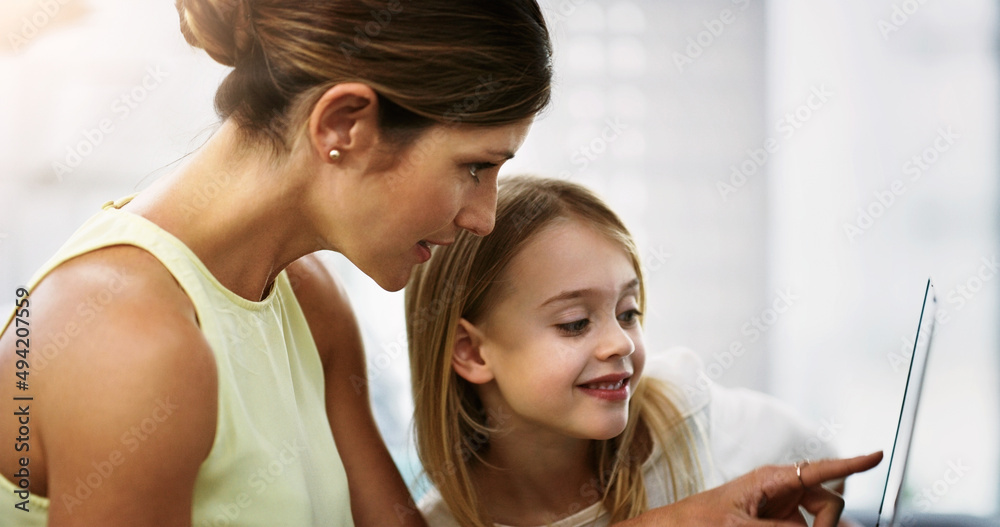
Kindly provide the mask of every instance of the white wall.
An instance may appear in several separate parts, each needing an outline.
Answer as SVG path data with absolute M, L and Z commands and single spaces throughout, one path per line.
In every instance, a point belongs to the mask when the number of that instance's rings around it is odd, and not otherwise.
M 768 3 L 768 126 L 806 102 L 812 87 L 821 86 L 832 93 L 768 164 L 769 233 L 768 280 L 772 287 L 792 287 L 801 297 L 770 335 L 771 390 L 813 416 L 835 424 L 833 441 L 846 453 L 891 447 L 926 278 L 934 276 L 942 317 L 936 330 L 906 489 L 915 510 L 996 513 L 1000 496 L 997 474 L 1000 467 L 1000 394 L 998 390 L 998 285 L 995 263 L 998 257 L 997 118 L 997 10 L 995 2 L 863 1 L 809 3 L 775 0 Z M 886 464 L 879 470 L 852 480 L 847 498 L 852 506 L 878 503 Z M 960 476 L 951 466 L 967 467 Z

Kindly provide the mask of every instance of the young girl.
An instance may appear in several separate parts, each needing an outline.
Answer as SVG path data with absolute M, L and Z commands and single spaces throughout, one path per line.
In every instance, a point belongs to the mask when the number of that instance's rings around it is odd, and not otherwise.
M 669 504 L 764 464 L 802 459 L 802 445 L 811 439 L 810 457 L 828 457 L 832 453 L 778 403 L 762 395 L 722 389 L 699 378 L 700 364 L 692 352 L 674 351 L 654 361 L 647 358 L 641 324 L 645 293 L 638 252 L 630 235 L 618 217 L 593 193 L 570 182 L 517 176 L 500 183 L 496 230 L 486 238 L 460 233 L 452 246 L 438 248 L 427 265 L 417 270 L 406 290 L 417 444 L 421 460 L 435 488 L 420 504 L 430 525 L 602 525 L 635 517 L 647 509 Z

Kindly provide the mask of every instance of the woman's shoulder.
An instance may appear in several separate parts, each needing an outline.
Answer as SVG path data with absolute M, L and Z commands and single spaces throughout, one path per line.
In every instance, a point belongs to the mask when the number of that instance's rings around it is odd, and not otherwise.
M 196 334 L 181 330 L 197 326 L 197 316 L 192 302 L 171 274 L 156 257 L 137 247 L 120 245 L 98 249 L 81 255 L 60 264 L 43 277 L 30 293 L 35 314 L 42 315 L 56 325 L 52 328 L 68 330 L 91 328 L 104 330 L 127 331 L 140 328 L 147 331 L 159 328 L 178 330 L 178 337 L 192 337 Z
M 207 401 L 202 407 L 206 413 L 214 415 L 216 382 L 214 356 L 200 328 L 192 303 L 170 273 L 149 253 L 131 246 L 113 246 L 84 254 L 60 264 L 35 285 L 29 297 L 31 370 L 40 373 L 30 385 L 40 397 L 50 396 L 49 400 L 66 402 L 65 393 L 101 398 L 101 393 L 113 390 L 122 405 L 154 386 L 165 393 L 184 389 Z M 0 355 L 5 363 L 12 355 L 14 346 L 12 325 L 0 337 Z
M 76 517 L 93 519 L 114 508 L 114 495 L 135 497 L 138 503 L 150 497 L 142 494 L 144 487 L 134 485 L 154 473 L 170 492 L 186 492 L 214 439 L 217 380 L 212 353 L 199 329 L 192 305 L 173 278 L 151 255 L 133 247 L 116 246 L 87 253 L 59 265 L 38 283 L 28 298 L 31 334 L 29 387 L 32 395 L 45 409 L 32 419 L 32 433 L 44 447 L 38 453 L 39 468 L 58 465 L 61 470 L 48 472 L 48 488 L 68 488 L 77 477 L 86 479 L 92 460 L 108 459 L 108 445 L 121 445 L 117 451 L 128 458 L 105 483 L 99 500 L 96 494 L 71 511 Z M 9 364 L 15 346 L 9 327 L 0 340 L 0 363 Z M 161 463 L 166 457 L 176 461 L 166 466 Z M 176 507 L 164 505 L 163 511 Z
M 64 387 L 58 380 L 61 376 L 76 377 L 92 375 L 103 383 L 121 382 L 123 386 L 136 387 L 154 382 L 164 388 L 164 383 L 191 384 L 191 390 L 200 386 L 192 381 L 203 376 L 199 374 L 164 380 L 164 374 L 173 371 L 178 373 L 195 368 L 212 370 L 210 385 L 214 386 L 214 360 L 207 342 L 200 330 L 193 304 L 165 267 L 153 256 L 141 249 L 130 246 L 114 246 L 87 253 L 62 263 L 45 276 L 33 289 L 29 297 L 33 347 L 31 353 L 38 370 L 48 370 L 39 380 L 50 379 L 56 392 L 65 392 Z M 140 360 L 151 367 L 133 364 Z

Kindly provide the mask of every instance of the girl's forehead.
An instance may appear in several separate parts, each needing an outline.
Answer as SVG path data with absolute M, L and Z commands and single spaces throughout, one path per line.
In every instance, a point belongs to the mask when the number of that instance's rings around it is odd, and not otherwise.
M 591 261 L 596 262 L 620 253 L 630 260 L 631 255 L 622 238 L 610 229 L 591 220 L 573 215 L 556 217 L 532 234 L 512 260 L 512 267 L 517 265 L 520 260 L 525 264 L 534 264 L 573 259 L 578 259 L 583 263 Z
M 513 293 L 528 297 L 542 296 L 556 289 L 563 290 L 568 288 L 589 289 L 613 289 L 617 291 L 639 277 L 630 253 L 621 241 L 581 218 L 562 218 L 536 232 L 513 259 L 497 285 L 508 294 Z

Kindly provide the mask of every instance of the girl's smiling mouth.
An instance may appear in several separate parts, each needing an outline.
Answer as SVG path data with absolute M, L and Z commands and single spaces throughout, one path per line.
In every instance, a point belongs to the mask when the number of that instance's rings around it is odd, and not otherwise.
M 620 401 L 629 399 L 629 381 L 632 375 L 628 373 L 621 373 L 603 376 L 590 380 L 575 386 L 588 395 L 610 401 Z

